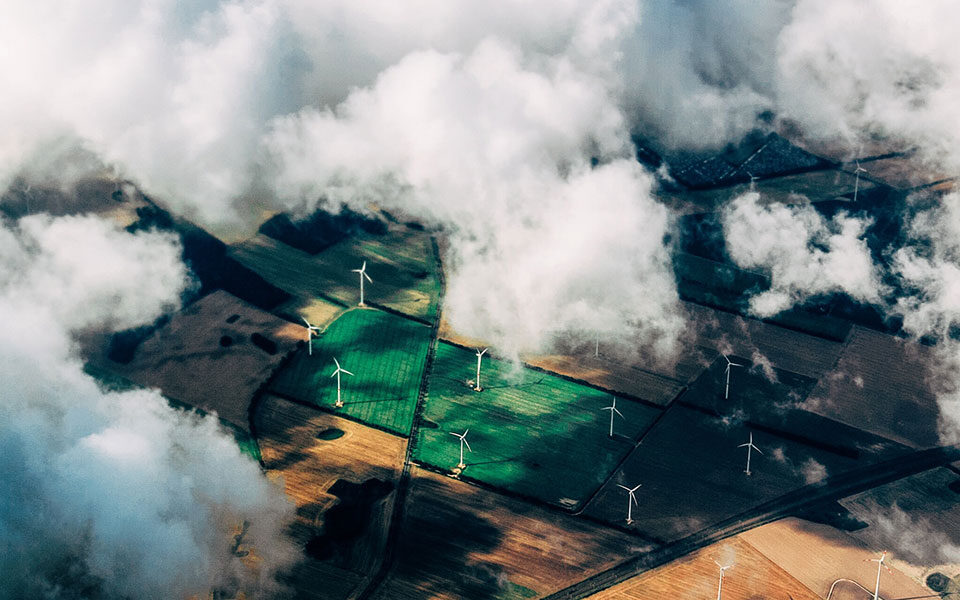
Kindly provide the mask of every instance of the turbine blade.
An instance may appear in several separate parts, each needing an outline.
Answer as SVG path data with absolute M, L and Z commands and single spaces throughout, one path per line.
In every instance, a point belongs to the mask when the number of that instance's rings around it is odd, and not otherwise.
M 341 373 L 342 372 L 349 375 L 353 376 L 354 375 L 353 373 L 348 371 L 344 369 L 341 369 Z
M 302 319 L 306 324 L 308 328 L 312 327 L 310 323 L 305 318 L 301 317 Z
M 468 451 L 472 452 L 472 450 L 470 446 L 468 441 L 464 438 L 462 438 L 465 445 Z
M 761 454 L 763 454 L 763 453 L 759 448 L 754 445 L 751 444 L 751 445 L 755 451 Z
M 617 486 L 629 492 L 630 490 L 631 492 L 630 488 L 627 487 L 623 485 L 619 484 L 616 484 L 619 485 Z
M 363 271 L 365 271 L 366 265 L 366 261 L 363 261 L 362 266 L 360 270 Z
M 465 437 L 468 434 L 469 430 L 470 429 L 466 429 L 462 435 Z
M 450 435 L 452 435 L 456 437 L 460 437 L 460 434 L 458 434 L 454 432 L 450 432 Z
M 634 487 L 631 491 L 634 492 L 641 487 L 642 487 L 642 484 L 638 484 L 638 485 Z
M 751 446 L 753 444 L 747 443 L 736 446 L 738 447 L 738 448 Z
M 613 407 L 613 411 L 618 415 L 622 417 L 620 418 L 625 418 L 624 416 L 618 409 L 614 408 Z
M 337 369 L 332 373 L 331 373 L 330 377 L 335 377 L 340 370 L 341 369 Z
M 372 283 L 372 280 L 369 275 L 368 275 L 364 272 L 362 272 L 362 274 L 367 280 L 367 281 Z
M 334 357 L 333 359 L 336 365 L 337 369 L 340 369 L 340 365 L 337 359 L 337 358 Z
M 630 492 L 629 497 L 631 502 L 635 505 L 639 506 L 639 504 L 634 494 Z

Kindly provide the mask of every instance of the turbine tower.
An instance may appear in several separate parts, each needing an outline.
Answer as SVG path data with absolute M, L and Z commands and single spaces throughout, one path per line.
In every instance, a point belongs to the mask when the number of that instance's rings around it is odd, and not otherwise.
M 360 297 L 359 306 L 365 306 L 364 299 L 364 279 L 372 283 L 372 279 L 367 275 L 365 271 L 366 267 L 366 261 L 364 261 L 361 268 L 357 269 L 353 269 L 352 272 L 355 272 L 359 274 L 360 284 Z
M 722 590 L 722 585 L 724 577 L 725 571 L 732 567 L 733 565 L 722 566 L 718 561 L 714 561 L 720 569 L 717 600 L 721 600 Z
M 868 559 L 867 562 L 878 562 L 878 567 L 877 576 L 874 595 L 873 596 L 873 600 L 879 600 L 879 585 L 881 574 L 882 569 L 886 569 L 889 573 L 893 573 L 884 563 L 885 557 L 888 551 L 883 551 L 879 559 Z
M 627 525 L 632 524 L 632 507 L 634 504 L 638 505 L 635 495 L 636 490 L 643 484 L 639 484 L 633 488 L 629 488 L 620 484 L 616 484 L 621 488 L 628 492 L 628 514 L 626 520 Z
M 336 365 L 336 369 L 331 375 L 331 377 L 336 376 L 337 378 L 337 399 L 335 405 L 336 408 L 340 408 L 344 405 L 341 399 L 341 373 L 344 373 L 348 375 L 353 376 L 354 374 L 342 368 L 337 359 L 333 358 Z
M 312 325 L 305 318 L 301 317 L 304 322 L 305 322 L 307 329 L 308 355 L 312 355 L 312 339 L 315 335 L 319 335 L 320 331 L 320 327 Z
M 859 160 L 856 160 L 855 177 L 855 189 L 853 197 L 853 202 L 857 201 L 860 174 L 861 172 L 865 173 L 868 171 L 860 166 Z
M 738 448 L 748 447 L 746 448 L 748 449 L 747 456 L 746 468 L 745 472 L 747 476 L 751 475 L 750 467 L 751 457 L 751 451 L 755 450 L 762 455 L 762 451 L 757 447 L 753 443 L 752 431 L 749 435 L 749 440 L 747 443 L 739 445 Z
M 730 375 L 731 371 L 731 367 L 743 367 L 743 365 L 737 363 L 733 363 L 725 354 L 721 356 L 723 356 L 727 363 L 727 365 L 725 368 L 725 376 L 726 380 L 725 389 L 725 400 L 729 399 Z
M 476 380 L 474 389 L 478 392 L 482 391 L 480 380 L 480 376 L 482 356 L 487 352 L 488 348 L 484 348 L 482 351 L 478 349 L 476 350 L 477 362 L 477 367 Z
M 613 401 L 611 406 L 601 408 L 601 410 L 610 410 L 610 422 L 609 437 L 614 438 L 614 414 L 618 415 L 622 418 L 626 418 L 622 414 L 616 407 L 616 399 L 614 396 Z
M 462 470 L 466 466 L 463 459 L 464 445 L 468 451 L 473 452 L 469 444 L 466 439 L 469 429 L 467 429 L 461 434 L 451 432 L 451 436 L 452 435 L 460 439 L 460 458 L 457 467 Z

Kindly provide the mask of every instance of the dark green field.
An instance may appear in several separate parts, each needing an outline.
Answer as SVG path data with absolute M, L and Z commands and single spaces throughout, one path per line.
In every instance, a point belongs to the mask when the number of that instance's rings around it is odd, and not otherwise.
M 420 319 L 432 320 L 436 313 L 440 291 L 438 267 L 429 235 L 421 231 L 400 229 L 375 237 L 345 240 L 315 255 L 308 254 L 261 234 L 231 247 L 231 256 L 275 286 L 307 303 L 323 295 L 347 306 L 355 306 L 359 299 L 359 275 L 351 271 L 367 261 L 367 274 L 374 280 L 365 284 L 365 300 Z
M 473 351 L 442 343 L 438 347 L 429 382 L 429 392 L 415 450 L 416 461 L 444 468 L 454 468 L 459 461 L 459 442 L 451 433 L 470 429 L 467 439 L 474 451 L 465 455 L 464 476 L 565 507 L 575 507 L 600 485 L 614 467 L 633 447 L 633 442 L 661 411 L 636 402 L 618 398 L 617 407 L 627 418 L 616 420 L 614 440 L 608 437 L 609 412 L 599 410 L 610 405 L 612 398 L 609 394 L 551 375 L 528 369 L 515 370 L 512 364 L 484 356 L 481 378 L 484 390 L 478 393 L 468 386 L 476 374 L 476 357 Z
M 378 427 L 405 435 L 409 434 L 431 335 L 430 327 L 407 319 L 372 309 L 351 309 L 334 322 L 318 337 L 314 338 L 312 357 L 305 347 L 297 353 L 272 382 L 269 390 L 279 395 L 333 409 L 337 396 L 334 358 L 355 376 L 342 375 L 342 397 L 345 407 L 335 410 L 339 413 Z

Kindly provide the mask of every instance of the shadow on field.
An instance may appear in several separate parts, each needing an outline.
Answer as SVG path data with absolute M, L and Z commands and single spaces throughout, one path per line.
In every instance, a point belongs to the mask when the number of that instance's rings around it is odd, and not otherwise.
M 501 543 L 503 536 L 501 530 L 489 521 L 463 509 L 445 497 L 448 493 L 438 482 L 422 479 L 417 483 L 424 488 L 417 493 L 417 499 L 404 524 L 398 555 L 402 557 L 397 566 L 395 576 L 416 588 L 419 597 L 428 598 L 437 595 L 447 595 L 474 600 L 490 600 L 500 597 L 510 586 L 502 566 L 474 558 L 495 550 Z
M 308 555 L 316 559 L 323 560 L 333 558 L 336 554 L 348 551 L 353 542 L 363 534 L 369 527 L 374 506 L 386 497 L 394 488 L 394 483 L 373 478 L 358 484 L 340 478 L 329 488 L 328 492 L 338 497 L 340 501 L 323 514 L 324 520 L 323 533 L 314 536 L 305 544 L 305 550 Z M 316 510 L 307 506 L 306 514 L 312 514 Z

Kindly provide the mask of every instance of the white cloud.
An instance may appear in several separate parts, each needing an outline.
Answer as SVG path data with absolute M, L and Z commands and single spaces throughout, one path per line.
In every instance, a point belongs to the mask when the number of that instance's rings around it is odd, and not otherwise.
M 0 227 L 0 309 L 5 325 L 0 330 L 0 377 L 5 389 L 0 408 L 0 449 L 5 467 L 0 486 L 0 565 L 0 597 L 73 597 L 84 589 L 97 589 L 99 598 L 170 598 L 205 592 L 214 586 L 242 584 L 254 594 L 271 588 L 274 571 L 288 564 L 294 553 L 282 533 L 292 511 L 281 491 L 265 480 L 257 463 L 242 455 L 233 439 L 215 420 L 172 410 L 156 391 L 104 392 L 82 370 L 72 339 L 77 330 L 90 327 L 124 327 L 151 322 L 162 311 L 175 306 L 188 281 L 177 243 L 167 234 L 142 232 L 132 236 L 95 217 L 36 217 L 22 220 L 17 228 Z M 231 554 L 231 529 L 245 519 L 252 523 L 246 539 L 262 559 L 259 576 Z
M 731 201 L 723 210 L 722 219 L 728 254 L 742 268 L 759 270 L 770 277 L 770 289 L 755 294 L 750 300 L 750 312 L 761 317 L 772 316 L 819 294 L 844 293 L 861 302 L 880 303 L 883 289 L 878 269 L 862 236 L 871 222 L 842 212 L 828 220 L 809 205 L 762 204 L 759 193 L 749 192 Z

